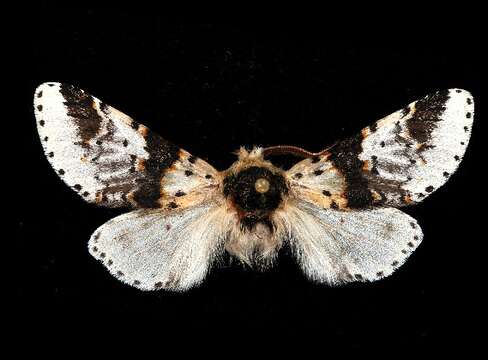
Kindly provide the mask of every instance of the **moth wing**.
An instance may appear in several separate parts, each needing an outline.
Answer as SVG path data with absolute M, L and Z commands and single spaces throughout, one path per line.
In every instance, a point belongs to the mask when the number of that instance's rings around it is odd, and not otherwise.
M 186 207 L 202 202 L 216 186 L 215 178 L 217 171 L 203 160 L 195 157 L 154 133 L 128 116 L 104 103 L 98 99 L 71 85 L 56 83 L 45 83 L 37 87 L 34 98 L 34 105 L 38 131 L 45 154 L 58 175 L 74 190 L 88 202 L 110 207 L 132 206 L 137 208 Z
M 364 208 L 374 206 L 391 206 L 398 207 L 418 203 L 445 183 L 456 170 L 463 157 L 470 138 L 474 112 L 474 100 L 469 92 L 459 89 L 451 89 L 434 93 L 419 100 L 363 129 L 359 135 L 340 142 L 324 155 L 299 162 L 287 172 L 291 185 L 299 196 L 325 207 L 352 208 Z
M 331 285 L 357 281 L 374 281 L 390 275 L 401 266 L 422 241 L 423 235 L 421 229 L 415 219 L 397 209 L 391 208 L 382 208 L 363 210 L 340 211 L 331 209 L 322 209 L 306 201 L 300 201 L 294 205 L 290 205 L 287 209 L 278 211 L 276 215 L 276 222 L 286 234 L 296 257 L 305 274 L 311 279 L 320 282 L 327 283 Z
M 203 280 L 212 264 L 220 256 L 222 249 L 222 241 L 227 231 L 225 219 L 227 218 L 224 209 L 212 203 L 204 203 L 194 207 L 172 211 L 166 211 L 159 209 L 140 209 L 119 216 L 107 222 L 94 232 L 89 242 L 89 252 L 106 266 L 110 273 L 123 282 L 143 290 L 156 290 L 163 289 L 175 291 L 184 291 L 198 284 Z

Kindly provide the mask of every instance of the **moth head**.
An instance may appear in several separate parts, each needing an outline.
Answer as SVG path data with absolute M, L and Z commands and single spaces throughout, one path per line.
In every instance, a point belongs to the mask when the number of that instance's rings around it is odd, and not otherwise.
M 252 227 L 256 222 L 267 221 L 271 212 L 280 206 L 288 192 L 288 186 L 281 170 L 273 165 L 269 161 L 264 160 L 260 148 L 256 148 L 251 151 L 241 148 L 238 153 L 239 158 L 226 173 L 223 182 L 223 193 L 237 210 L 244 226 Z

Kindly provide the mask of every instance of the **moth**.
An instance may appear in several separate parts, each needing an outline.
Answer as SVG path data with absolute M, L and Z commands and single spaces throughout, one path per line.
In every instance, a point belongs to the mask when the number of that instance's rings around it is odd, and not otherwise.
M 316 154 L 294 146 L 255 147 L 250 150 L 240 147 L 236 160 L 227 170 L 218 171 L 206 162 L 161 137 L 130 117 L 74 86 L 60 83 L 44 83 L 35 90 L 34 104 L 38 130 L 45 155 L 60 178 L 87 202 L 113 208 L 126 207 L 134 210 L 108 221 L 95 231 L 89 241 L 89 252 L 118 279 L 141 290 L 160 290 L 184 291 L 201 283 L 210 269 L 226 252 L 246 264 L 264 269 L 274 264 L 279 248 L 288 245 L 305 275 L 313 281 L 334 285 L 358 281 L 374 281 L 388 276 L 401 266 L 423 240 L 422 231 L 416 220 L 398 209 L 421 202 L 447 181 L 460 164 L 470 139 L 474 110 L 473 98 L 467 90 L 453 89 L 436 92 L 408 105 L 361 130 L 358 134 Z M 275 154 L 291 154 L 301 156 L 301 160 L 287 170 L 275 166 L 269 159 Z

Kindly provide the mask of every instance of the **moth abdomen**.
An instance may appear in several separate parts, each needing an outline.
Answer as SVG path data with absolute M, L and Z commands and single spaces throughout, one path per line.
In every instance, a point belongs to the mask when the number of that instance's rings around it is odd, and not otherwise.
M 270 218 L 268 214 L 246 214 L 246 215 L 240 218 L 241 229 L 251 231 L 255 228 L 258 223 L 265 225 L 268 229 L 270 233 L 274 233 L 275 227 Z

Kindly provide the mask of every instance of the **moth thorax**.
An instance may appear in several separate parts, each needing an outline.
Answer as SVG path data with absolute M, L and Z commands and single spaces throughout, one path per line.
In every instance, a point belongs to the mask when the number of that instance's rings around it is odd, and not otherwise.
M 238 209 L 248 214 L 254 214 L 259 213 L 266 214 L 279 206 L 283 197 L 288 191 L 285 180 L 281 174 L 272 171 L 263 167 L 253 166 L 242 170 L 237 173 L 228 175 L 224 180 L 224 195 L 231 199 Z

